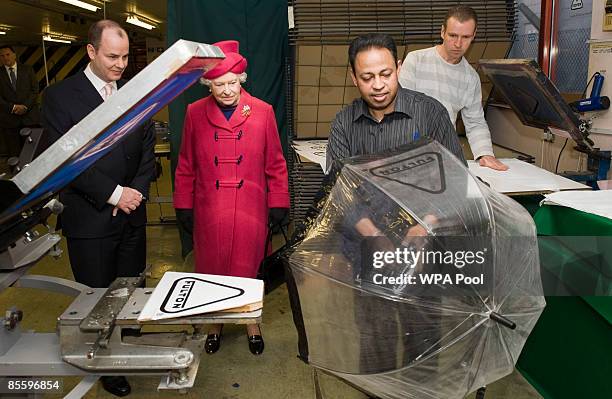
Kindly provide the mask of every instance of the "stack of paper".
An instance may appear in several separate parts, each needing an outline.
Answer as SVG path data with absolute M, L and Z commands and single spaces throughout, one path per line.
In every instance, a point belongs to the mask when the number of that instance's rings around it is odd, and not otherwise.
M 294 140 L 292 146 L 295 150 L 295 154 L 290 175 L 291 211 L 291 219 L 297 222 L 304 220 L 306 214 L 308 210 L 312 205 L 315 197 L 321 187 L 324 176 L 327 140 Z
M 292 142 L 292 146 L 298 155 L 308 161 L 319 164 L 322 170 L 325 171 L 326 169 L 326 154 L 327 140 L 295 140 Z
M 612 190 L 601 190 L 597 191 L 575 191 L 559 192 L 545 195 L 545 203 L 559 205 L 572 208 L 584 212 L 593 214 L 607 218 L 612 219 Z
M 237 277 L 192 273 L 166 272 L 160 281 L 138 317 L 138 321 L 147 321 L 189 316 L 214 312 L 248 312 L 261 309 L 263 305 L 264 285 L 262 280 Z
M 531 164 L 515 159 L 499 159 L 510 168 L 505 171 L 499 171 L 489 168 L 480 166 L 477 161 L 468 161 L 468 165 L 470 172 L 478 177 L 487 184 L 495 191 L 508 194 L 513 193 L 541 193 L 565 190 L 590 190 L 591 188 L 585 185 L 555 174 Z

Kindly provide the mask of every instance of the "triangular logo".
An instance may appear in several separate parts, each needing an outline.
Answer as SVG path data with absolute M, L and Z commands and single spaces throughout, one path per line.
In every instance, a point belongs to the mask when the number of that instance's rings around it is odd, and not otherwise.
M 372 175 L 389 180 L 427 192 L 436 194 L 445 191 L 445 182 L 441 154 L 433 152 L 426 152 L 421 154 L 375 167 L 369 170 Z
M 571 4 L 571 10 L 575 10 L 583 8 L 583 4 L 582 0 L 573 0 Z
M 208 305 L 239 297 L 245 293 L 244 289 L 208 280 L 191 277 L 184 277 L 174 281 L 160 308 L 162 312 L 173 314 L 184 312 Z

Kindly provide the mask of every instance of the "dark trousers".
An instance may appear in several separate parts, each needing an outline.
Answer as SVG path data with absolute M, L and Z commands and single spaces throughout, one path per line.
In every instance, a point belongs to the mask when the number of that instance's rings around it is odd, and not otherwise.
M 75 281 L 96 288 L 108 287 L 112 281 L 119 277 L 136 277 L 144 270 L 146 258 L 146 233 L 145 226 L 133 227 L 127 223 L 120 234 L 99 238 L 67 238 L 69 257 Z
M 374 240 L 370 240 L 365 246 L 361 255 L 361 286 L 372 293 L 357 291 L 354 297 L 355 319 L 360 335 L 360 371 L 365 374 L 386 372 L 404 368 L 422 356 L 433 353 L 439 348 L 441 316 L 439 292 L 427 286 L 407 286 L 395 293 L 393 285 L 378 285 L 374 283 L 374 275 L 378 272 L 387 276 L 399 276 L 406 271 L 396 265 L 389 265 L 379 270 L 373 269 L 372 252 L 383 247 Z M 386 297 L 391 294 L 412 300 L 409 302 L 392 301 Z M 437 361 L 432 361 L 428 364 L 435 367 Z
M 2 128 L 0 130 L 2 133 L 8 157 L 17 157 L 20 155 L 23 144 L 23 142 L 19 133 L 22 128 Z
M 435 310 L 399 303 L 377 296 L 357 291 L 354 298 L 356 327 L 360 332 L 360 373 L 366 374 L 387 372 L 400 369 L 405 367 L 423 355 L 432 353 L 439 347 L 440 333 L 440 317 Z M 436 303 L 436 298 L 423 298 L 428 304 Z M 418 302 L 419 298 L 412 298 Z

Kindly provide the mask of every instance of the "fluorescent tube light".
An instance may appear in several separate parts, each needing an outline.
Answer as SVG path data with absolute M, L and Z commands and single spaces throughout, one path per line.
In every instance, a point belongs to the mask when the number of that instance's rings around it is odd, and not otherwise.
M 59 0 L 59 1 L 75 6 L 91 11 L 95 12 L 101 7 L 98 7 L 89 3 L 83 2 L 85 1 L 75 0 Z
M 133 15 L 129 15 L 126 20 L 126 22 L 146 29 L 151 30 L 156 27 L 156 26 L 143 21 L 138 18 L 137 16 Z
M 43 38 L 44 41 L 57 42 L 61 43 L 65 43 L 70 44 L 71 42 L 71 40 L 62 39 L 58 38 L 54 38 L 49 35 L 44 35 Z

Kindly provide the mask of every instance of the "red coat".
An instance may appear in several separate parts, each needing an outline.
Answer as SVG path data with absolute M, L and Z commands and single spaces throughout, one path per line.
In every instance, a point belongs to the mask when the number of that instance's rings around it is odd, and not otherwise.
M 181 148 L 175 175 L 174 207 L 180 209 L 194 209 L 194 252 L 197 272 L 255 278 L 260 263 L 264 257 L 267 233 L 268 208 L 289 208 L 288 178 L 286 165 L 279 138 L 273 108 L 268 104 L 250 95 L 242 88 L 239 104 L 228 122 L 211 95 L 189 105 L 186 114 Z

